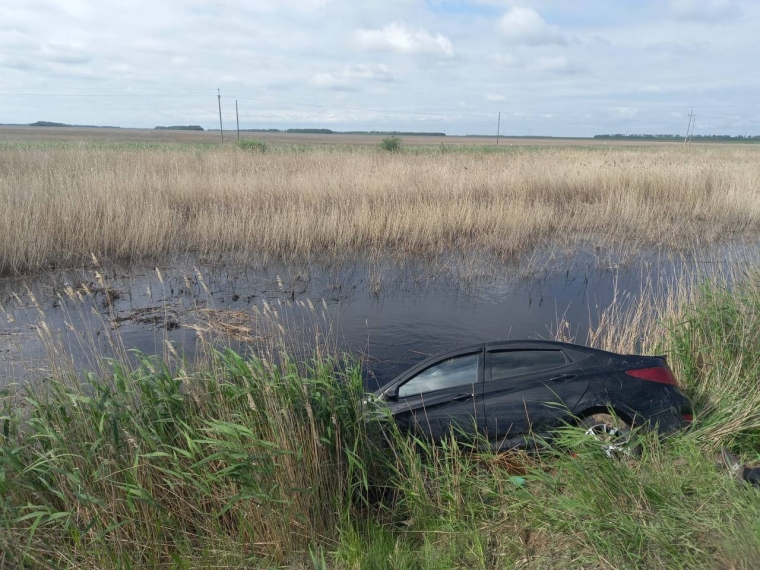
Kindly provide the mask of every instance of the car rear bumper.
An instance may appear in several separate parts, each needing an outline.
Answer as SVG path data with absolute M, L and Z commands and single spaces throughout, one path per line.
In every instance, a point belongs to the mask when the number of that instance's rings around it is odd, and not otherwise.
M 663 397 L 661 410 L 646 417 L 639 415 L 634 422 L 638 425 L 645 424 L 652 428 L 656 428 L 661 435 L 668 435 L 687 428 L 691 425 L 692 415 L 691 401 L 676 388 L 668 389 Z

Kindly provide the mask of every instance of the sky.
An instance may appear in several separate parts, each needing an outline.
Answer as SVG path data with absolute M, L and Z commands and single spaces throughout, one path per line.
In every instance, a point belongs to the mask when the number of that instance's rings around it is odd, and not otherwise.
M 220 92 L 225 128 L 234 127 L 236 99 L 242 128 L 330 128 L 336 130 L 436 131 L 451 134 L 496 134 L 499 113 L 503 135 L 590 136 L 607 133 L 685 133 L 692 108 L 696 116 L 694 134 L 760 135 L 760 3 L 756 0 L 27 0 L 0 0 L 0 123 L 30 123 L 38 120 L 129 127 L 188 124 L 218 129 L 217 88 Z

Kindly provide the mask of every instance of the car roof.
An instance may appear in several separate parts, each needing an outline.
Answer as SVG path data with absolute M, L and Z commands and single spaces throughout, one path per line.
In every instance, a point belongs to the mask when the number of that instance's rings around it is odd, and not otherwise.
M 534 349 L 563 349 L 570 352 L 590 354 L 608 354 L 618 356 L 617 354 L 581 345 L 557 341 L 539 340 L 509 340 L 507 341 L 493 341 L 455 347 L 438 352 L 411 366 L 378 389 L 378 392 L 385 390 L 411 372 L 415 372 L 426 367 L 435 361 L 448 355 L 452 357 L 470 352 L 480 351 L 484 348 L 488 351 L 507 349 L 523 349 L 527 350 Z
M 601 350 L 592 348 L 582 345 L 557 341 L 543 340 L 525 340 L 500 340 L 456 347 L 431 355 L 431 358 L 451 352 L 459 351 L 466 352 L 470 350 L 477 350 L 481 349 L 485 346 L 486 350 L 495 350 L 505 348 L 510 348 L 517 349 L 521 348 L 530 349 L 548 349 L 552 348 L 557 349 L 563 349 L 584 352 L 606 352 Z

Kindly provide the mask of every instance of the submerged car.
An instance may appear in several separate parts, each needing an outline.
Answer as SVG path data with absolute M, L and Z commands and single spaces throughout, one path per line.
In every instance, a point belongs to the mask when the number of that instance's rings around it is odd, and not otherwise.
M 507 341 L 474 345 L 445 352 L 426 359 L 379 389 L 375 394 L 384 401 L 402 432 L 412 432 L 438 441 L 452 432 L 458 437 L 473 438 L 485 436 L 495 450 L 524 446 L 534 437 L 547 435 L 552 429 L 569 423 L 583 425 L 592 433 L 614 433 L 636 426 L 646 426 L 667 434 L 686 426 L 692 421 L 691 403 L 683 393 L 663 356 L 623 355 L 572 344 L 547 341 Z

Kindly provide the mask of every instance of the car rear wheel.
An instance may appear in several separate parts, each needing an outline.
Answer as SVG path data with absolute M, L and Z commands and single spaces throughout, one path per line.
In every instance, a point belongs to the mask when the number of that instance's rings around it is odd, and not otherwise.
M 639 457 L 641 453 L 641 447 L 633 438 L 630 425 L 621 419 L 605 413 L 597 413 L 585 417 L 579 424 L 585 431 L 586 435 L 599 441 L 604 452 L 608 457 L 621 459 Z

